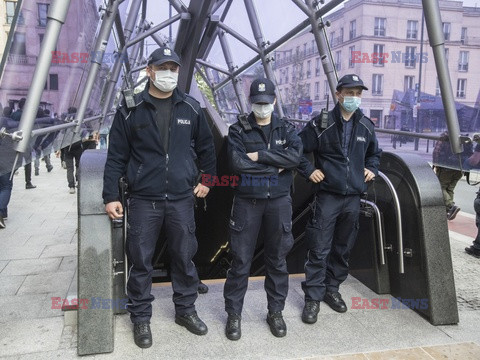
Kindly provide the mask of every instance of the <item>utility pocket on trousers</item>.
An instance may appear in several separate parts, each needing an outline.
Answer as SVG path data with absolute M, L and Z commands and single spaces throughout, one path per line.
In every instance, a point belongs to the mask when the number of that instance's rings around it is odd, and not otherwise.
M 229 222 L 229 228 L 235 231 L 240 232 L 243 230 L 244 226 L 244 222 L 242 221 L 236 221 L 236 220 L 231 218 Z
M 195 222 L 191 223 L 187 225 L 189 233 L 191 234 L 195 234 L 196 226 Z
M 129 223 L 127 225 L 127 232 L 128 236 L 139 236 L 142 232 L 142 227 L 135 224 Z
M 290 222 L 287 222 L 283 223 L 283 231 L 286 233 L 290 233 L 292 229 L 292 223 Z
M 286 257 L 293 245 L 294 241 L 292 233 L 292 223 L 290 220 L 289 222 L 285 222 L 282 224 L 283 230 L 282 237 L 281 235 L 281 239 L 282 257 Z

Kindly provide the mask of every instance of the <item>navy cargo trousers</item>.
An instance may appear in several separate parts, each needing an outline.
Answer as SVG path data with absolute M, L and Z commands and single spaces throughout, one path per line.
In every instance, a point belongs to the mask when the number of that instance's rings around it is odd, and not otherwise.
M 360 195 L 343 195 L 325 192 L 317 192 L 313 212 L 305 230 L 305 241 L 307 248 L 307 253 L 305 263 L 305 279 L 302 283 L 302 288 L 304 292 L 306 301 L 322 301 L 326 292 L 337 292 L 341 283 L 347 278 L 349 269 L 348 263 L 350 252 L 354 245 L 358 233 L 359 223 Z
M 252 262 L 256 247 L 258 235 L 262 224 L 264 225 L 264 245 L 265 281 L 264 286 L 267 294 L 268 310 L 274 312 L 283 310 L 288 290 L 288 274 L 286 260 L 287 255 L 293 245 L 292 226 L 292 205 L 290 196 L 283 196 L 275 199 L 251 199 L 235 197 L 233 202 L 230 223 L 230 251 L 233 257 L 231 267 L 228 271 L 224 288 L 225 308 L 227 313 L 241 314 L 248 285 L 248 279 Z
M 128 221 L 126 250 L 129 263 L 127 290 L 129 298 L 128 310 L 133 323 L 149 321 L 152 315 L 152 302 L 155 298 L 151 293 L 153 265 L 152 260 L 161 229 L 165 225 L 168 251 L 171 258 L 171 276 L 173 291 L 173 298 L 176 314 L 181 316 L 195 311 L 194 303 L 198 295 L 197 291 L 199 283 L 197 271 L 192 259 L 197 251 L 197 242 L 195 234 L 194 200 L 193 195 L 187 198 L 173 201 L 169 200 L 154 201 L 132 198 L 128 199 Z

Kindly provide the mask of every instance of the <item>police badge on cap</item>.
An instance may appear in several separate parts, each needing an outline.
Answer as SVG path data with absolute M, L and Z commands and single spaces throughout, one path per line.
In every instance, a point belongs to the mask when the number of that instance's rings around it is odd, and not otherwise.
M 150 56 L 148 60 L 148 65 L 160 65 L 166 62 L 170 61 L 175 63 L 179 65 L 180 67 L 180 59 L 178 55 L 168 47 L 165 46 L 155 50 Z
M 267 103 L 272 104 L 275 99 L 275 87 L 272 81 L 268 79 L 264 78 L 260 78 L 253 81 L 250 87 L 250 101 L 252 104 L 257 103 Z
M 338 81 L 338 83 L 336 89 L 338 91 L 342 88 L 347 88 L 360 87 L 365 90 L 369 90 L 368 89 L 364 84 L 363 82 L 357 75 L 353 74 L 349 74 L 344 76 Z

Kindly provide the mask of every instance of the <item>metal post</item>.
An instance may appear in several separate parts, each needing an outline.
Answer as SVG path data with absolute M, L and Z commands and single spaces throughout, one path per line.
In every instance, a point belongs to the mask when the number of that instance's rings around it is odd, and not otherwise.
M 140 50 L 143 45 L 143 41 L 142 41 L 135 43 L 130 53 L 129 60 L 130 64 L 132 64 L 132 66 L 136 66 L 138 61 L 138 57 Z M 134 83 L 135 82 L 133 77 L 132 76 L 132 71 L 130 70 L 125 76 L 122 86 L 123 87 L 125 82 L 127 82 L 127 86 L 132 87 L 133 87 Z M 139 26 L 137 33 L 137 35 L 138 35 L 145 31 L 146 27 L 149 27 L 149 24 L 145 21 L 143 21 Z
M 281 46 L 286 42 L 309 26 L 310 26 L 310 22 L 307 18 L 299 24 L 267 47 L 265 52 L 267 53 L 272 52 Z M 317 19 L 324 15 L 335 8 L 337 6 L 341 4 L 344 0 L 332 0 L 324 5 L 321 9 L 316 12 L 315 16 Z M 260 60 L 260 55 L 257 55 L 251 59 L 241 66 L 235 71 L 233 75 L 236 75 L 241 73 L 247 69 L 259 60 Z M 215 85 L 215 89 L 219 89 L 226 85 L 230 80 L 228 78 L 221 81 Z
M 152 34 L 151 37 L 157 44 L 160 47 L 165 46 L 165 42 L 159 35 L 155 33 L 156 34 Z
M 418 88 L 418 92 L 416 100 L 416 119 L 415 130 L 418 134 L 420 126 L 419 111 L 421 95 L 422 68 L 423 58 L 423 52 L 424 30 L 424 22 L 425 16 L 423 10 L 422 12 L 421 30 L 420 43 L 420 52 L 419 71 Z M 419 138 L 415 138 L 414 148 L 417 152 L 419 145 Z M 417 60 L 416 58 L 415 61 Z
M 229 45 L 225 36 L 225 32 L 221 31 L 219 34 L 219 39 L 228 68 L 231 74 L 235 69 Z M 242 88 L 239 82 L 241 80 L 236 77 L 229 75 L 231 77 L 233 86 L 237 97 L 239 101 L 239 105 L 242 113 L 247 113 L 247 106 L 244 93 Z M 278 103 L 278 98 L 277 101 Z
M 48 20 L 44 38 L 33 76 L 24 107 L 18 130 L 16 133 L 22 136 L 22 140 L 12 146 L 19 153 L 24 153 L 29 150 L 29 145 L 30 137 L 33 127 L 35 118 L 47 78 L 52 60 L 52 51 L 54 51 L 57 43 L 61 28 L 65 21 L 70 4 L 70 0 L 55 0 L 51 5 L 47 16 Z
M 463 147 L 460 141 L 460 133 L 458 119 L 456 111 L 451 81 L 449 74 L 447 61 L 446 60 L 444 46 L 444 38 L 440 13 L 439 3 L 435 0 L 422 0 L 423 7 L 426 25 L 430 43 L 432 48 L 436 66 L 441 94 L 446 116 L 446 120 L 452 151 L 457 154 L 463 152 Z
M 127 48 L 124 46 L 120 51 L 120 56 L 116 60 L 113 68 L 107 81 L 106 87 L 107 85 L 106 98 L 103 107 L 102 112 L 103 118 L 101 122 L 104 123 L 105 116 L 110 109 L 112 103 L 113 97 L 115 90 L 115 86 L 118 81 L 123 62 L 126 60 L 127 52 Z M 124 43 L 128 42 L 133 31 L 140 7 L 142 3 L 142 0 L 133 0 L 125 25 L 124 31 Z
M 221 116 L 223 112 L 220 106 L 220 100 L 217 92 L 215 91 L 214 90 L 213 84 L 214 82 L 213 77 L 211 73 L 208 68 L 204 68 L 204 73 L 206 77 L 206 82 L 210 88 L 211 91 L 213 95 L 216 105 L 216 107 L 220 115 Z M 201 74 L 202 74 L 201 70 L 200 73 Z M 197 70 L 198 72 L 198 67 Z
M 188 13 L 181 13 L 183 14 L 178 14 L 167 20 L 153 27 L 134 38 L 127 42 L 126 41 L 126 46 L 127 48 L 138 42 L 139 42 L 151 35 L 163 29 L 164 28 L 180 19 L 190 20 L 190 14 Z
M 247 13 L 257 45 L 261 61 L 265 71 L 266 77 L 275 83 L 275 78 L 270 59 L 266 57 L 265 47 L 270 44 L 264 40 L 264 38 L 253 2 L 253 0 L 244 0 Z M 277 99 L 276 108 L 279 117 L 284 117 L 284 113 L 280 101 L 279 91 L 277 87 L 275 90 Z
M 309 10 L 308 15 L 311 24 L 312 30 L 318 49 L 324 71 L 327 79 L 334 103 L 336 104 L 337 100 L 336 96 L 335 96 L 338 79 L 332 63 L 331 58 L 329 55 L 327 42 L 324 36 L 320 33 L 320 27 L 317 21 L 316 17 L 316 13 L 313 5 L 312 0 L 305 0 Z
M 96 42 L 89 72 L 82 95 L 81 100 L 75 119 L 77 123 L 73 135 L 80 133 L 81 126 L 94 84 L 97 79 L 97 75 L 100 68 L 110 35 L 118 10 L 119 5 L 123 0 L 111 0 L 105 11 L 102 23 Z
M 170 23 L 169 28 L 169 44 L 173 43 L 172 42 L 172 27 Z M 172 16 L 172 5 L 170 2 L 169 7 L 169 18 L 173 17 Z

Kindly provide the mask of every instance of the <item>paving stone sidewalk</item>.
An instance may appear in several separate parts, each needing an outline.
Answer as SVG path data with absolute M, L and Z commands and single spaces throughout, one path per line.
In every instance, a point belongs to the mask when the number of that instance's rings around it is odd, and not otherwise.
M 209 326 L 209 333 L 202 337 L 194 336 L 173 322 L 172 290 L 170 284 L 155 285 L 153 292 L 155 296 L 153 325 L 154 345 L 149 349 L 141 350 L 134 345 L 128 315 L 117 316 L 115 320 L 115 351 L 110 354 L 99 354 L 82 358 L 143 359 L 399 359 L 480 359 L 480 333 L 477 328 L 480 321 L 480 260 L 467 255 L 462 249 L 471 243 L 472 238 L 452 231 L 450 236 L 460 318 L 459 325 L 434 327 L 411 310 L 352 310 L 339 315 L 322 303 L 319 321 L 311 326 L 302 323 L 300 317 L 303 301 L 300 285 L 302 275 L 291 275 L 290 290 L 284 314 L 288 328 L 288 336 L 279 340 L 272 336 L 265 321 L 266 301 L 262 278 L 251 279 L 245 302 L 242 339 L 236 342 L 228 341 L 224 335 L 225 316 L 222 296 L 223 280 L 207 281 L 211 291 L 200 296 L 197 305 L 199 313 Z M 42 161 L 39 176 L 34 176 L 32 181 L 38 188 L 25 190 L 23 167 L 14 178 L 14 186 L 6 229 L 0 230 L 0 358 L 5 359 L 76 359 L 76 326 L 65 325 L 62 311 L 52 308 L 52 297 L 65 297 L 71 284 L 76 281 L 77 256 L 77 196 L 69 194 L 65 171 L 57 158 L 52 158 L 54 169 L 48 174 Z M 364 298 L 386 297 L 377 295 L 350 276 L 341 290 L 345 300 L 357 296 Z

